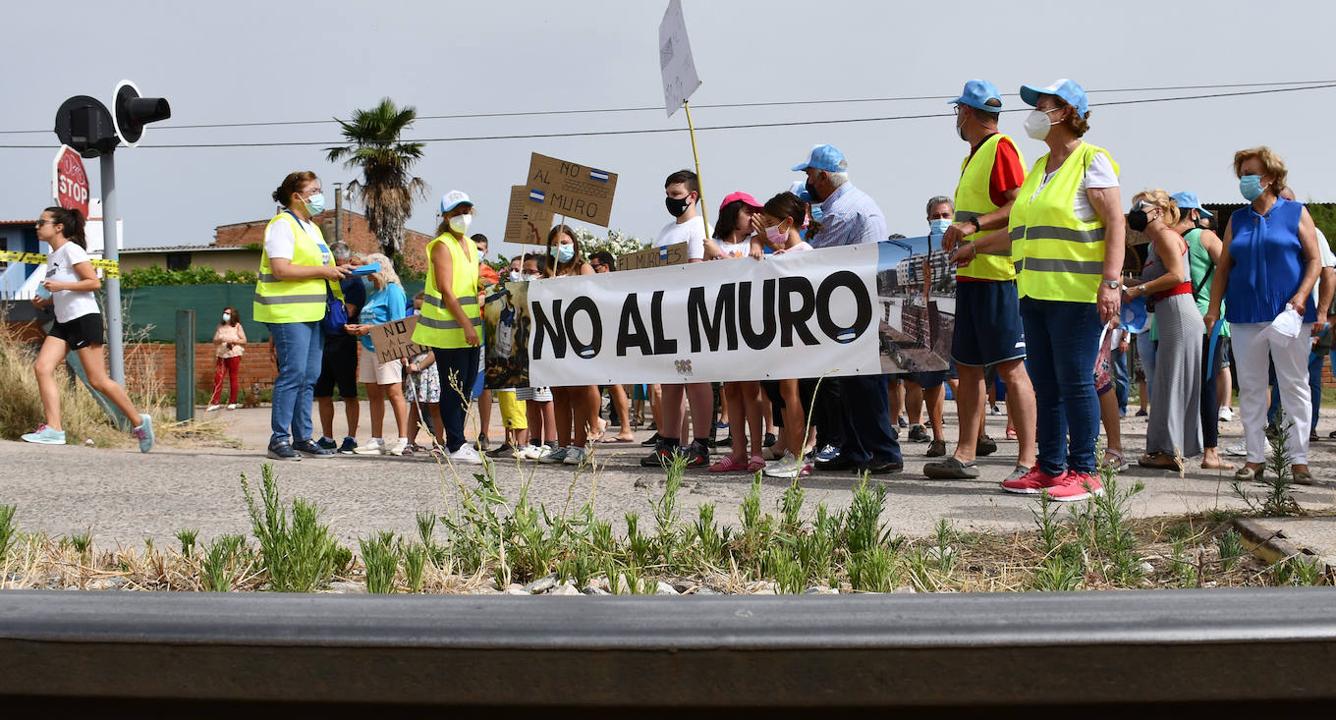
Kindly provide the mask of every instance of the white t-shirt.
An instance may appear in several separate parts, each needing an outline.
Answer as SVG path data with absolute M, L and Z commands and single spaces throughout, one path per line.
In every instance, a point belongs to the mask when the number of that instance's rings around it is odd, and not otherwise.
M 723 257 L 728 259 L 749 257 L 751 244 L 750 239 L 737 243 L 720 240 L 716 240 L 716 243 L 720 249 Z
M 1074 215 L 1083 222 L 1095 220 L 1097 215 L 1089 201 L 1086 190 L 1119 187 L 1119 181 L 1109 156 L 1104 153 L 1096 153 L 1081 181 L 1074 200 Z M 1043 189 L 1057 172 L 1044 175 L 1031 200 Z
M 706 237 L 712 233 L 713 228 L 707 228 L 699 216 L 685 222 L 681 223 L 674 221 L 665 226 L 660 232 L 654 244 L 655 248 L 660 248 L 684 242 L 688 243 L 688 260 L 704 260 L 704 245 Z
M 63 246 L 48 255 L 47 263 L 46 278 L 62 282 L 77 282 L 81 280 L 74 270 L 74 265 L 90 261 L 85 249 L 75 243 L 67 241 Z M 52 293 L 57 322 L 63 323 L 89 314 L 98 313 L 99 309 L 93 291 L 84 292 L 64 290 Z
M 265 251 L 270 259 L 279 258 L 292 260 L 295 252 L 295 238 L 290 224 L 286 222 L 273 222 L 266 229 L 264 239 Z M 320 238 L 318 226 L 298 219 L 309 235 L 314 238 Z

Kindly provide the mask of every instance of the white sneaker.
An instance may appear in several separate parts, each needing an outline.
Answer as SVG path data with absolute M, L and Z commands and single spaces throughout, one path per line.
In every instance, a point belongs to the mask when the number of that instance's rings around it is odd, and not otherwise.
M 464 444 L 457 450 L 449 455 L 450 462 L 469 465 L 482 465 L 483 461 L 477 450 L 468 444 Z
M 1224 454 L 1235 457 L 1246 457 L 1247 455 L 1246 445 L 1243 443 L 1239 443 L 1226 447 L 1223 450 Z
M 1220 422 L 1231 422 L 1234 417 L 1234 413 L 1230 407 L 1221 407 L 1218 416 Z
M 359 446 L 352 451 L 357 455 L 379 455 L 383 454 L 385 447 L 383 440 L 378 438 L 373 438 L 365 444 Z
M 219 410 L 221 406 L 216 404 L 212 404 L 207 407 L 205 412 L 213 412 Z
M 402 456 L 408 448 L 408 440 L 405 438 L 400 438 L 393 446 L 383 446 L 383 454 L 394 456 Z
M 580 465 L 584 463 L 588 457 L 588 453 L 585 448 L 574 446 L 569 446 L 567 450 L 566 454 L 562 462 L 567 465 Z
M 552 453 L 554 449 L 550 446 L 546 444 L 535 446 L 532 445 L 524 451 L 524 459 L 536 461 L 540 461 Z
M 786 452 L 780 460 L 767 464 L 763 472 L 764 475 L 768 477 L 792 479 L 798 477 L 803 465 L 795 456 L 790 453 Z
M 227 411 L 228 410 L 236 410 L 238 406 L 237 405 L 236 403 L 231 403 L 226 406 Z

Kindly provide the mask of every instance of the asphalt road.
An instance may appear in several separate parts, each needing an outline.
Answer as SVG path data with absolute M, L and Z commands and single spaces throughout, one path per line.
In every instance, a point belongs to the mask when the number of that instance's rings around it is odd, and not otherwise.
M 241 440 L 242 448 L 164 446 L 145 456 L 132 449 L 34 446 L 16 442 L 0 442 L 0 504 L 17 504 L 20 528 L 58 535 L 91 530 L 99 547 L 137 546 L 146 538 L 169 543 L 178 529 L 197 528 L 203 538 L 249 530 L 239 479 L 244 472 L 258 488 L 269 410 L 262 408 L 222 414 L 230 435 Z M 444 513 L 458 501 L 460 485 L 471 486 L 474 468 L 445 468 L 426 458 L 340 456 L 333 459 L 276 464 L 282 493 L 315 500 L 338 535 L 348 543 L 379 530 L 415 534 L 415 513 L 424 510 Z M 921 476 L 926 445 L 905 443 L 906 469 L 900 474 L 874 478 L 890 490 L 884 518 L 894 532 L 916 537 L 930 534 L 939 517 L 947 519 L 960 530 L 1026 530 L 1033 527 L 1034 499 L 1002 493 L 996 485 L 1013 467 L 1016 443 L 1001 441 L 998 454 L 980 460 L 983 478 L 969 481 L 932 481 Z M 646 451 L 638 445 L 598 446 L 594 470 L 504 462 L 496 465 L 498 484 L 514 498 L 527 482 L 531 499 L 558 513 L 592 499 L 598 514 L 621 531 L 627 510 L 651 516 L 650 502 L 662 492 L 662 471 L 639 468 L 638 459 Z M 1124 478 L 1145 483 L 1145 490 L 1132 501 L 1133 513 L 1140 518 L 1242 506 L 1229 487 L 1230 474 L 1204 473 L 1192 462 L 1185 477 L 1134 468 Z M 714 475 L 690 472 L 679 504 L 684 522 L 693 518 L 702 503 L 716 503 L 719 522 L 736 524 L 738 507 L 752 480 L 746 475 Z M 818 474 L 803 481 L 809 517 L 820 501 L 835 509 L 847 506 L 856 478 L 852 475 Z M 1336 441 L 1315 442 L 1312 463 L 1316 476 L 1336 479 Z M 1294 495 L 1305 508 L 1330 508 L 1336 501 L 1336 489 L 1297 488 Z M 1141 452 L 1145 420 L 1128 418 L 1123 426 L 1130 458 Z M 763 506 L 774 512 L 787 482 L 765 478 Z M 1222 447 L 1238 442 L 1242 425 L 1237 421 L 1223 425 Z M 990 435 L 1003 437 L 1001 417 L 989 417 Z M 1336 423 L 1336 415 L 1324 418 L 1323 433 Z M 954 441 L 953 418 L 948 417 L 948 439 Z

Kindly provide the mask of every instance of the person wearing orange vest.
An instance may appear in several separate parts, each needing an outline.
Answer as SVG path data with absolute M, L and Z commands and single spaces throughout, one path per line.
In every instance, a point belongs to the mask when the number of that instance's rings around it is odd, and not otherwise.
M 960 179 L 955 193 L 953 222 L 945 229 L 941 245 L 960 266 L 956 272 L 956 312 L 951 353 L 959 376 L 959 441 L 953 456 L 924 466 L 925 476 L 936 479 L 977 479 L 976 453 L 987 454 L 997 447 L 983 432 L 987 371 L 993 368 L 1006 384 L 1009 413 L 1019 441 L 1017 466 L 1007 479 L 1023 476 L 1035 462 L 1035 409 L 1032 386 L 1025 367 L 1026 352 L 1009 237 L 999 232 L 986 239 L 989 231 L 1006 228 L 1017 192 L 1025 178 L 1023 160 L 1013 140 L 997 130 L 1002 105 L 1001 94 L 990 81 L 975 79 L 967 82 L 955 103 L 957 135 L 971 146 L 970 154 L 962 161 Z
M 274 347 L 278 374 L 274 382 L 268 457 L 283 460 L 332 456 L 334 452 L 318 446 L 312 439 L 312 409 L 314 385 L 321 372 L 324 340 L 321 324 L 326 315 L 329 295 L 343 300 L 337 283 L 347 275 L 350 269 L 336 265 L 317 224 L 311 219 L 325 208 L 319 178 L 308 170 L 288 174 L 271 198 L 283 207 L 267 225 L 252 315 L 258 321 L 267 324 Z
M 414 343 L 432 348 L 439 373 L 441 388 L 441 411 L 446 437 L 446 450 L 452 463 L 477 465 L 483 462 L 475 448 L 465 441 L 465 421 L 480 363 L 482 326 L 479 302 L 479 252 L 468 233 L 473 217 L 473 204 L 467 194 L 453 189 L 442 197 L 440 208 L 442 220 L 437 237 L 426 245 L 427 264 L 424 303 L 412 337 Z
M 1025 476 L 1002 483 L 1007 492 L 1048 496 L 1059 501 L 1078 501 L 1102 493 L 1095 452 L 1101 414 L 1093 379 L 1103 327 L 1116 327 L 1120 307 L 1126 226 L 1120 195 L 1117 164 L 1106 149 L 1082 141 L 1090 118 L 1086 94 L 1079 84 L 1064 78 L 1044 87 L 1021 86 L 1021 99 L 1035 109 L 1024 122 L 1028 136 L 1046 143 L 1049 152 L 1035 163 L 1015 198 L 1007 231 L 1012 243 L 1028 357 L 1027 363 L 1037 402 L 1038 463 Z

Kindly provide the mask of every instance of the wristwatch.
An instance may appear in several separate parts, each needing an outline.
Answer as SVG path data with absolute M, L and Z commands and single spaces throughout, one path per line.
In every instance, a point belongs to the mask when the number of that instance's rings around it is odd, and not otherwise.
M 1104 279 L 1102 281 L 1102 285 L 1108 288 L 1116 290 L 1121 289 L 1122 285 L 1121 280 L 1114 280 Z
M 977 234 L 982 230 L 981 225 L 977 217 L 971 217 L 966 221 L 973 224 L 975 229 L 973 234 Z

